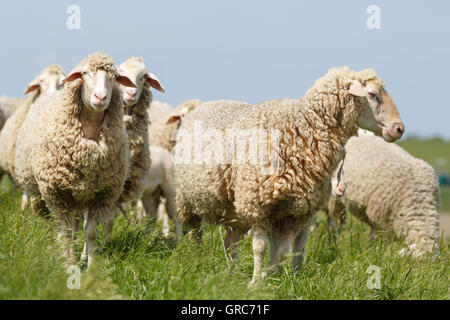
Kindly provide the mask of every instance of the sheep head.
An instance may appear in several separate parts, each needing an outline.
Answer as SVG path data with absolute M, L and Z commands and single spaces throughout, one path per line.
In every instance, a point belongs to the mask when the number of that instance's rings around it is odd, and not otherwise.
M 116 82 L 122 85 L 130 87 L 137 87 L 130 79 L 125 76 L 120 75 L 116 72 L 112 58 L 103 53 L 95 53 L 88 56 L 88 58 L 83 60 L 78 66 L 73 69 L 64 81 L 65 82 L 69 82 L 81 79 L 82 81 L 81 96 L 84 105 L 93 111 L 98 112 L 103 112 L 109 105 L 114 87 Z
M 142 58 L 130 57 L 118 67 L 118 74 L 125 77 L 129 78 L 132 82 L 136 84 L 137 87 L 131 88 L 121 85 L 120 88 L 123 94 L 123 100 L 126 107 L 130 107 L 135 105 L 139 99 L 142 92 L 143 86 L 149 86 L 154 88 L 162 92 L 165 91 L 163 87 L 157 77 L 151 73 L 147 72 L 147 70 Z
M 371 69 L 367 69 L 356 73 L 356 77 L 351 80 L 349 87 L 349 93 L 360 98 L 362 109 L 357 121 L 358 126 L 364 129 L 371 131 L 388 142 L 392 142 L 401 138 L 405 130 L 403 123 L 401 119 L 397 108 L 393 100 L 384 87 L 384 82 Z
M 27 94 L 38 89 L 40 94 L 45 94 L 54 92 L 62 89 L 63 85 L 63 81 L 66 75 L 61 67 L 57 65 L 52 65 L 40 71 L 41 72 L 34 80 L 30 82 L 26 89 L 25 94 Z

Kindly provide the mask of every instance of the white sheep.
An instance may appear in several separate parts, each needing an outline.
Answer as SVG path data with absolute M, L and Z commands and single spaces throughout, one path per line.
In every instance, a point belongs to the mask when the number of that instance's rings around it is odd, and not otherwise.
M 119 206 L 127 202 L 138 200 L 143 192 L 148 179 L 151 162 L 149 144 L 149 115 L 148 111 L 152 102 L 152 93 L 150 89 L 152 87 L 162 92 L 165 91 L 163 87 L 156 76 L 148 72 L 146 67 L 142 58 L 130 57 L 118 67 L 118 74 L 129 79 L 137 85 L 134 89 L 127 86 L 120 85 L 125 110 L 124 121 L 129 142 L 129 152 L 130 156 L 129 163 L 129 176 L 125 183 L 124 189 L 118 201 Z M 113 226 L 116 211 L 114 210 L 107 218 L 105 222 L 105 235 L 109 236 Z
M 16 146 L 16 141 L 18 132 L 33 102 L 42 95 L 54 92 L 63 88 L 63 81 L 66 75 L 61 67 L 57 65 L 52 65 L 42 70 L 39 75 L 29 83 L 25 92 L 30 94 L 25 100 L 19 99 L 21 103 L 16 109 L 16 110 L 7 120 L 4 127 L 0 133 L 0 148 L 1 152 L 0 157 L 0 165 L 1 169 L 9 173 L 14 180 L 15 165 L 14 164 L 14 157 Z M 24 195 L 22 205 L 22 210 L 24 210 L 28 201 L 25 193 Z
M 383 230 L 392 229 L 398 237 L 404 237 L 409 246 L 408 251 L 415 256 L 420 256 L 427 252 L 437 251 L 439 242 L 439 183 L 434 169 L 426 162 L 412 156 L 398 145 L 390 144 L 375 136 L 359 133 L 359 137 L 353 137 L 346 143 L 347 156 L 344 165 L 347 188 L 345 196 L 341 199 L 331 199 L 328 206 L 328 211 L 331 222 L 336 222 L 341 226 L 347 210 L 359 219 L 370 225 L 373 230 L 379 229 Z
M 385 90 L 383 81 L 371 70 L 356 72 L 344 67 L 330 70 L 325 76 L 318 79 L 302 99 L 294 100 L 286 99 L 265 102 L 258 105 L 251 105 L 240 102 L 222 101 L 203 103 L 184 118 L 179 131 L 175 148 L 175 167 L 177 208 L 183 223 L 194 229 L 193 235 L 199 239 L 202 221 L 222 224 L 235 229 L 252 229 L 254 261 L 253 283 L 263 276 L 262 266 L 267 244 L 272 237 L 278 240 L 273 251 L 271 264 L 277 263 L 288 251 L 292 240 L 307 238 L 308 227 L 317 209 L 326 205 L 330 193 L 329 181 L 331 174 L 337 166 L 344 144 L 356 131 L 357 125 L 372 131 L 390 141 L 400 138 L 404 129 L 396 107 L 389 95 Z M 231 133 L 232 139 L 224 143 Z
M 65 85 L 61 91 L 46 95 L 37 100 L 30 109 L 18 134 L 15 157 L 15 173 L 18 183 L 30 194 L 42 198 L 52 215 L 61 222 L 62 234 L 69 240 L 75 238 L 78 224 L 84 213 L 85 239 L 87 244 L 88 266 L 93 262 L 97 233 L 96 226 L 114 207 L 121 193 L 128 174 L 128 141 L 123 120 L 123 103 L 117 82 L 129 86 L 135 86 L 128 78 L 117 74 L 112 58 L 103 53 L 95 53 L 90 55 L 71 71 L 64 81 Z M 69 245 L 67 253 L 71 256 L 71 249 Z

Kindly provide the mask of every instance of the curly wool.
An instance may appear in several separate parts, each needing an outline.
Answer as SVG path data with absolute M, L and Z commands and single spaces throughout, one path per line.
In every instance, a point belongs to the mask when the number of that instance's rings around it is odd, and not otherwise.
M 17 109 L 6 122 L 4 127 L 0 134 L 0 149 L 2 153 L 0 157 L 0 167 L 8 172 L 14 180 L 15 178 L 15 153 L 17 136 L 20 128 L 25 120 L 27 114 L 32 105 L 41 95 L 41 90 L 34 90 L 29 95 L 17 108 Z M 57 65 L 51 65 L 43 70 L 40 74 L 46 73 L 48 74 L 65 75 L 64 69 Z
M 127 176 L 128 160 L 128 143 L 123 118 L 123 104 L 119 87 L 115 85 L 112 92 L 111 101 L 105 112 L 98 141 L 90 140 L 84 136 L 79 116 L 84 106 L 81 97 L 82 79 L 66 83 L 63 90 L 54 94 L 45 96 L 35 102 L 36 107 L 30 110 L 18 135 L 15 163 L 17 180 L 31 194 L 41 196 L 50 210 L 64 220 L 68 212 L 89 210 L 100 219 L 111 212 L 122 191 Z M 96 53 L 88 57 L 87 61 L 89 71 L 97 68 L 113 72 L 114 68 L 113 60 L 104 53 Z
M 148 137 L 149 118 L 148 110 L 152 99 L 152 94 L 147 84 L 143 87 L 141 95 L 137 103 L 132 108 L 133 111 L 131 115 L 124 115 L 124 121 L 128 138 L 130 151 L 129 154 L 130 158 L 129 163 L 129 176 L 125 184 L 123 193 L 120 197 L 119 202 L 126 202 L 137 199 L 144 190 L 148 174 L 151 164 L 150 150 Z
M 353 137 L 346 144 L 347 155 L 344 164 L 345 179 L 347 186 L 344 199 L 330 201 L 330 217 L 337 217 L 340 213 L 334 202 L 340 202 L 354 215 L 374 228 L 383 230 L 392 229 L 398 237 L 404 237 L 408 243 L 415 244 L 416 252 L 430 252 L 437 247 L 439 240 L 439 211 L 440 201 L 438 180 L 435 171 L 428 163 L 412 156 L 398 145 L 387 143 L 378 137 L 361 133 L 358 137 Z
M 196 219 L 195 215 L 210 222 L 222 222 L 228 225 L 242 228 L 272 224 L 284 218 L 292 218 L 292 222 L 301 225 L 307 224 L 317 209 L 324 206 L 328 200 L 330 188 L 329 181 L 332 172 L 337 165 L 343 148 L 348 139 L 357 132 L 356 121 L 361 109 L 361 100 L 349 94 L 348 90 L 351 82 L 359 74 L 346 67 L 332 69 L 323 77 L 317 80 L 302 99 L 286 99 L 270 101 L 257 105 L 251 105 L 237 101 L 221 101 L 205 103 L 186 116 L 180 128 L 184 136 L 186 132 L 193 133 L 194 122 L 199 121 L 205 128 L 218 130 L 225 135 L 227 130 L 248 130 L 261 128 L 268 132 L 272 129 L 278 130 L 281 135 L 275 150 L 278 164 L 275 174 L 263 175 L 263 169 L 267 169 L 268 164 L 251 164 L 247 162 L 243 164 L 177 164 L 175 173 L 177 188 L 177 206 L 183 222 L 189 224 Z M 176 149 L 181 146 L 183 138 L 180 134 Z M 273 138 L 268 134 L 269 142 Z

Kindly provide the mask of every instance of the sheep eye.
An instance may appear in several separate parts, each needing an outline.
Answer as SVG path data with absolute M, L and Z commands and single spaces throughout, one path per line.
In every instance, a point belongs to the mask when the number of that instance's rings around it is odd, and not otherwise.
M 368 93 L 369 97 L 373 99 L 374 98 L 376 98 L 376 93 L 372 92 L 370 92 Z

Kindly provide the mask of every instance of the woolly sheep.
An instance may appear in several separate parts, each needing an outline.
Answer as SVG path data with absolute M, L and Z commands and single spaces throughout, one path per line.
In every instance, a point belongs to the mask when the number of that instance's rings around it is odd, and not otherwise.
M 74 68 L 64 80 L 65 86 L 61 91 L 46 95 L 37 100 L 29 111 L 18 134 L 17 140 L 15 162 L 16 177 L 21 186 L 30 194 L 41 197 L 50 211 L 61 223 L 62 229 L 61 234 L 70 240 L 75 238 L 78 224 L 84 213 L 85 239 L 87 244 L 88 266 L 93 262 L 97 233 L 96 226 L 113 208 L 122 192 L 127 175 L 128 163 L 128 141 L 123 120 L 123 103 L 117 82 L 129 86 L 135 86 L 128 78 L 117 74 L 111 57 L 103 53 L 95 53 L 90 55 Z M 67 253 L 71 255 L 70 245 Z
M 28 85 L 25 93 L 30 93 L 29 97 L 22 103 L 6 122 L 4 127 L 0 134 L 0 149 L 2 152 L 0 155 L 0 167 L 7 172 L 14 178 L 14 157 L 17 135 L 20 128 L 33 102 L 42 95 L 62 89 L 64 79 L 66 75 L 61 67 L 57 65 L 52 65 L 42 70 L 40 74 Z
M 118 74 L 126 77 L 136 84 L 136 88 L 131 88 L 120 84 L 125 113 L 123 118 L 125 125 L 129 143 L 129 152 L 130 156 L 129 163 L 129 176 L 125 183 L 124 189 L 118 201 L 119 205 L 126 202 L 139 199 L 148 180 L 147 178 L 151 164 L 149 144 L 148 137 L 149 117 L 148 110 L 152 101 L 152 94 L 150 86 L 162 92 L 165 91 L 163 87 L 156 76 L 148 72 L 146 67 L 142 58 L 130 57 L 118 67 Z M 105 234 L 108 236 L 112 229 L 114 220 L 115 212 L 112 212 L 105 221 Z
M 392 229 L 398 237 L 404 237 L 409 246 L 409 251 L 415 256 L 420 256 L 427 252 L 437 251 L 439 240 L 439 185 L 435 171 L 428 163 L 412 156 L 398 145 L 386 143 L 378 137 L 365 134 L 352 138 L 346 143 L 347 157 L 344 165 L 347 188 L 345 196 L 341 199 L 331 199 L 328 206 L 328 210 L 331 221 L 336 221 L 341 224 L 346 210 L 375 229 Z
M 258 105 L 229 101 L 216 101 L 202 104 L 184 118 L 178 133 L 175 151 L 175 170 L 178 212 L 183 223 L 192 228 L 194 237 L 199 239 L 201 222 L 221 223 L 236 229 L 252 228 L 254 261 L 253 284 L 263 276 L 262 265 L 268 241 L 273 233 L 280 236 L 273 254 L 271 264 L 275 263 L 288 252 L 290 243 L 295 239 L 307 238 L 306 231 L 317 209 L 326 205 L 329 195 L 329 179 L 338 162 L 345 143 L 355 133 L 358 125 L 383 136 L 386 141 L 393 141 L 400 138 L 404 130 L 397 108 L 384 88 L 384 83 L 371 69 L 355 72 L 346 67 L 332 69 L 323 77 L 319 78 L 302 99 L 295 100 L 285 99 L 265 102 Z M 252 141 L 262 139 L 259 145 L 260 161 L 240 161 L 250 154 L 245 142 L 250 137 Z M 219 142 L 230 134 L 244 133 L 250 136 L 232 138 L 230 145 Z M 234 150 L 244 141 L 244 147 L 235 160 Z M 203 156 L 213 154 L 220 159 L 204 161 Z M 215 153 L 213 140 L 218 140 L 218 146 L 225 150 L 222 155 L 216 145 Z M 208 134 L 200 132 L 204 126 L 208 130 Z M 273 161 L 268 161 L 268 151 Z

